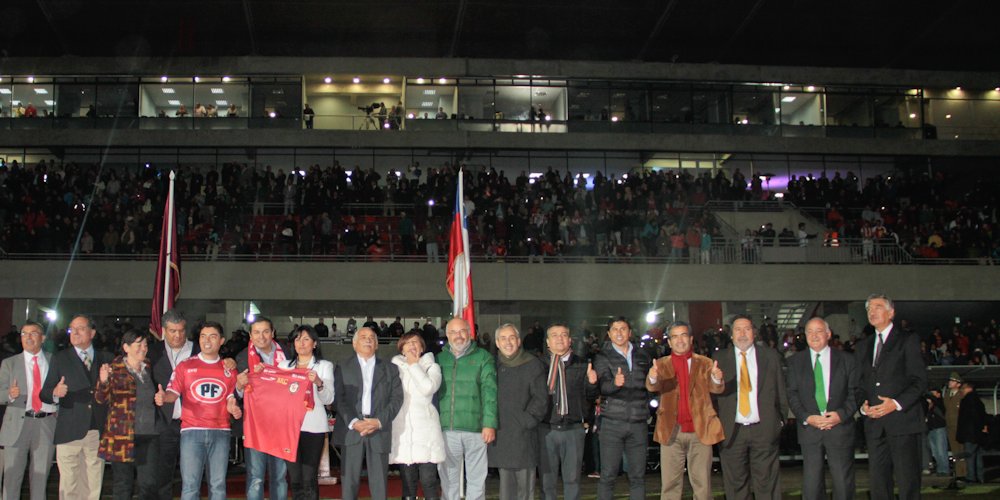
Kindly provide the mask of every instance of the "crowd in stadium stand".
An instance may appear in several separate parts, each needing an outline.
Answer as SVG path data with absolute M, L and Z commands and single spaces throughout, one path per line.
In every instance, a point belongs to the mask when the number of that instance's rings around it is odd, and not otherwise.
M 827 232 L 809 235 L 793 228 L 748 230 L 742 235 L 725 235 L 713 216 L 701 209 L 709 200 L 762 201 L 777 199 L 758 176 L 746 177 L 738 168 L 731 173 L 658 170 L 619 176 L 572 174 L 551 169 L 529 177 L 523 170 L 515 178 L 489 167 L 466 167 L 466 206 L 474 253 L 496 259 L 513 256 L 543 259 L 567 256 L 597 256 L 615 260 L 661 257 L 675 262 L 712 263 L 711 248 L 726 244 L 741 247 L 745 257 L 761 246 L 837 245 L 838 241 L 862 241 L 866 260 L 876 260 L 869 249 L 881 245 L 904 248 L 912 257 L 1000 259 L 1000 236 L 995 231 L 997 179 L 944 173 L 876 176 L 860 181 L 854 173 L 792 177 L 782 198 L 823 220 Z M 175 191 L 182 254 L 216 258 L 220 255 L 366 255 L 374 259 L 403 255 L 426 255 L 429 261 L 446 254 L 447 232 L 454 205 L 456 163 L 426 168 L 414 162 L 402 170 L 381 174 L 372 168 L 348 170 L 338 164 L 293 171 L 226 162 L 220 168 L 179 168 Z M 168 172 L 155 168 L 101 168 L 95 164 L 12 163 L 0 170 L 0 250 L 10 253 L 70 253 L 75 248 L 78 254 L 151 254 L 158 250 Z

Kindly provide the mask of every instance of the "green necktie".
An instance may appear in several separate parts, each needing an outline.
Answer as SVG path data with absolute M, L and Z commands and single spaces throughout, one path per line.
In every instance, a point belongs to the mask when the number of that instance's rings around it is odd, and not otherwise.
M 820 414 L 824 414 L 827 406 L 824 377 L 822 365 L 820 361 L 820 354 L 817 352 L 814 367 L 815 393 L 815 397 Z

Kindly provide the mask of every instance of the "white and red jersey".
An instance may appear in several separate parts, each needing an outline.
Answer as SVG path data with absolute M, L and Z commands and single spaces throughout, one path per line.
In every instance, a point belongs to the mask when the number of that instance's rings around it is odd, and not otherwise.
M 230 429 L 229 416 L 227 409 L 228 398 L 233 395 L 236 384 L 236 371 L 226 369 L 221 359 L 206 360 L 200 355 L 188 358 L 177 365 L 166 390 L 179 394 L 182 402 L 181 425 L 182 430 L 193 429 Z

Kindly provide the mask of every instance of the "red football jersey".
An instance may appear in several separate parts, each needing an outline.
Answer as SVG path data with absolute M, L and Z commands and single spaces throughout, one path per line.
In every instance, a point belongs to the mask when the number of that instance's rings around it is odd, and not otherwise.
M 180 396 L 182 402 L 181 425 L 182 429 L 230 429 L 229 413 L 226 408 L 229 396 L 234 392 L 236 384 L 236 372 L 225 369 L 222 359 L 206 361 L 199 355 L 186 359 L 177 365 L 166 390 L 172 391 Z
M 266 366 L 261 372 L 249 374 L 250 382 L 244 391 L 244 446 L 277 457 L 293 462 L 297 461 L 297 449 L 300 430 L 305 416 L 315 405 L 313 386 L 307 376 L 309 370 L 303 369 L 287 370 Z

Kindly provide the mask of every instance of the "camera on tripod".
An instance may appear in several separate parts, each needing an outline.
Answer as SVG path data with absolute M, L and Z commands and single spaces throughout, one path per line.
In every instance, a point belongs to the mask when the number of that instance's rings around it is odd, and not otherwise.
M 379 108 L 382 106 L 378 103 L 372 103 L 371 105 L 358 107 L 356 108 L 358 109 L 365 112 L 367 116 L 371 114 L 375 111 L 374 110 Z

